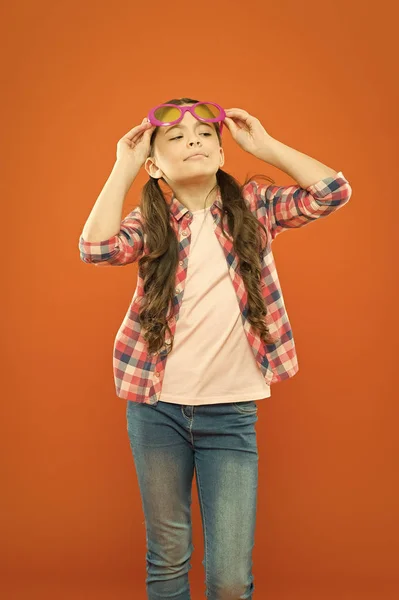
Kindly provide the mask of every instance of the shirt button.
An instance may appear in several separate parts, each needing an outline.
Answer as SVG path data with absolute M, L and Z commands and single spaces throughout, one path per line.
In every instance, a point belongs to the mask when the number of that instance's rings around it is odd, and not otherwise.
M 183 236 L 186 236 L 188 232 L 186 231 L 188 230 L 183 230 L 182 233 Z
M 178 288 L 176 288 L 175 291 L 177 294 L 180 293 L 180 289 Z
M 159 377 L 159 372 L 157 372 L 159 371 L 155 372 L 155 376 L 158 377 Z
M 185 263 L 183 261 L 179 261 L 179 265 L 183 266 L 182 265 Z

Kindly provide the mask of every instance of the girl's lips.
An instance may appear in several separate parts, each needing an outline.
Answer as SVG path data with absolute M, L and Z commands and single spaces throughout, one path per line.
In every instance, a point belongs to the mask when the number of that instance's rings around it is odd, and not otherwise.
M 185 160 L 197 159 L 204 158 L 206 157 L 206 156 L 202 154 L 198 154 L 191 156 Z

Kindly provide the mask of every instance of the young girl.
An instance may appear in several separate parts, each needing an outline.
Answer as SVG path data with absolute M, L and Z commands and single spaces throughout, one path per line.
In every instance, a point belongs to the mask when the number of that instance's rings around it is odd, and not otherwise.
M 203 527 L 206 594 L 209 600 L 251 599 L 255 588 L 252 567 L 257 500 L 258 456 L 256 435 L 257 401 L 270 396 L 270 385 L 293 376 L 298 370 L 294 339 L 285 306 L 271 247 L 276 236 L 289 229 L 302 227 L 343 207 L 351 198 L 351 188 L 343 174 L 277 141 L 268 134 L 258 119 L 241 109 L 225 110 L 217 104 L 180 97 L 155 107 L 143 121 L 118 141 L 116 163 L 92 211 L 78 243 L 83 262 L 119 266 L 138 261 L 138 280 L 133 299 L 115 338 L 113 353 L 114 377 L 118 397 L 127 399 L 127 430 L 138 479 L 146 527 L 147 592 L 149 600 L 190 600 L 188 570 L 193 549 L 190 508 L 193 476 L 195 471 Z M 299 184 L 282 187 L 260 184 L 250 177 L 242 186 L 222 168 L 225 160 L 221 137 L 224 124 L 242 149 L 290 174 Z M 150 178 L 143 188 L 140 204 L 121 222 L 123 200 L 143 164 Z

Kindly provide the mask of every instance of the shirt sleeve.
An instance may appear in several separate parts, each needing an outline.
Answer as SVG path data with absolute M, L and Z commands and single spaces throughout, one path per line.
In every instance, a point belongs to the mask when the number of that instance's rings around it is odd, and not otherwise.
M 261 184 L 251 181 L 255 198 L 256 212 L 261 223 L 268 229 L 273 240 L 281 233 L 289 229 L 302 227 L 311 223 L 319 218 L 326 217 L 343 207 L 349 200 L 352 194 L 352 188 L 341 170 L 335 176 L 324 178 L 305 188 L 298 185 L 279 186 L 275 185 Z
M 144 235 L 141 215 L 139 207 L 136 207 L 122 220 L 119 233 L 106 240 L 91 242 L 85 240 L 81 234 L 79 240 L 79 247 L 80 257 L 83 262 L 93 264 L 96 266 L 123 266 L 137 261 L 143 255 L 144 241 Z

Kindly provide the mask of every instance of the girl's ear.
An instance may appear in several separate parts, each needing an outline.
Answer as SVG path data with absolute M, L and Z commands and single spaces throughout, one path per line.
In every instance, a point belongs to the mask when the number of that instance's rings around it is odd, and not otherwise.
M 162 175 L 162 171 L 156 165 L 153 158 L 149 157 L 145 161 L 144 165 L 145 169 L 150 176 L 153 177 L 161 177 Z
M 220 150 L 220 167 L 223 167 L 225 161 L 224 150 L 223 148 L 218 149 Z

